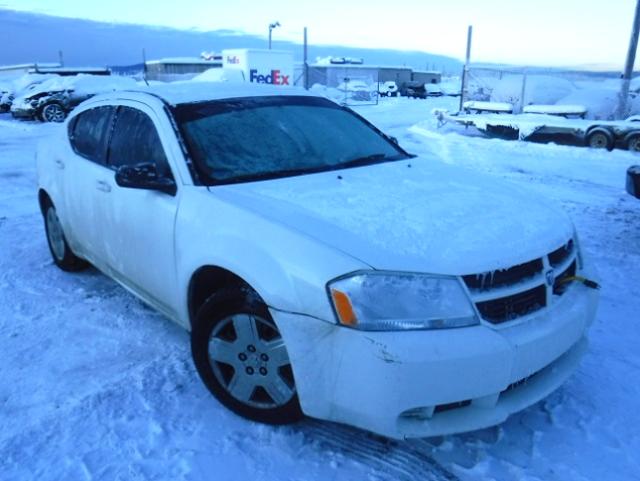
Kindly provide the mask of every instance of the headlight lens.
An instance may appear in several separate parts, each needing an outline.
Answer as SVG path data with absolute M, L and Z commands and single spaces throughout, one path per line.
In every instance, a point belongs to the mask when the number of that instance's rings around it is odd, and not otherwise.
M 339 322 L 344 325 L 363 330 L 379 331 L 386 330 L 435 329 L 477 325 L 479 321 L 471 302 L 458 277 L 425 275 L 421 274 L 371 271 L 373 272 L 359 272 L 328 283 L 329 294 Z

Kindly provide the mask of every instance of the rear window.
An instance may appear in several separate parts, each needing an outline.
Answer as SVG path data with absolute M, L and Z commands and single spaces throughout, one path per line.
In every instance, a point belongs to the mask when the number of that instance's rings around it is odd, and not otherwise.
M 78 154 L 94 162 L 101 164 L 105 164 L 106 158 L 106 145 L 112 125 L 114 108 L 109 106 L 98 107 L 85 111 L 74 118 L 70 125 L 69 138 L 73 150 Z

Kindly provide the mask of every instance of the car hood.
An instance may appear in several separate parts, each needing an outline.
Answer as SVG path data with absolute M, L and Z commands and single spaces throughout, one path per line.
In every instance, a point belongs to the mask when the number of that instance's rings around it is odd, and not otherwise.
M 225 200 L 294 230 L 341 251 L 377 269 L 460 275 L 485 272 L 508 267 L 545 255 L 568 241 L 573 234 L 573 226 L 567 215 L 517 186 L 498 179 L 444 164 L 434 159 L 416 158 L 410 160 L 391 162 L 363 167 L 259 182 L 211 187 L 211 192 Z

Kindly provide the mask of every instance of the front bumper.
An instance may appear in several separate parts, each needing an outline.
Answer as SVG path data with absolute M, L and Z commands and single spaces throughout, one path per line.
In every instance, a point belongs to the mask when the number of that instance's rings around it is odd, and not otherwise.
M 597 291 L 575 284 L 554 305 L 521 322 L 499 328 L 490 325 L 444 330 L 388 332 L 364 332 L 289 313 L 272 312 L 287 345 L 302 409 L 308 416 L 349 424 L 389 437 L 399 439 L 449 434 L 483 428 L 503 422 L 511 414 L 539 401 L 561 385 L 575 369 L 586 346 L 585 332 L 594 319 L 598 298 Z
M 10 110 L 11 113 L 14 118 L 35 118 L 36 114 L 36 109 L 30 106 L 17 106 L 13 105 Z

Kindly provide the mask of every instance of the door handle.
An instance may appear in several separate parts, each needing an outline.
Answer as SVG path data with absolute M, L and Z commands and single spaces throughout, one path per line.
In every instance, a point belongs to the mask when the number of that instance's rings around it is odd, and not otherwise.
M 101 191 L 104 192 L 109 193 L 111 190 L 111 186 L 105 181 L 97 181 L 96 184 L 96 188 Z
M 65 165 L 63 161 L 59 159 L 55 159 L 55 162 L 56 166 L 60 169 L 64 169 L 65 167 Z

